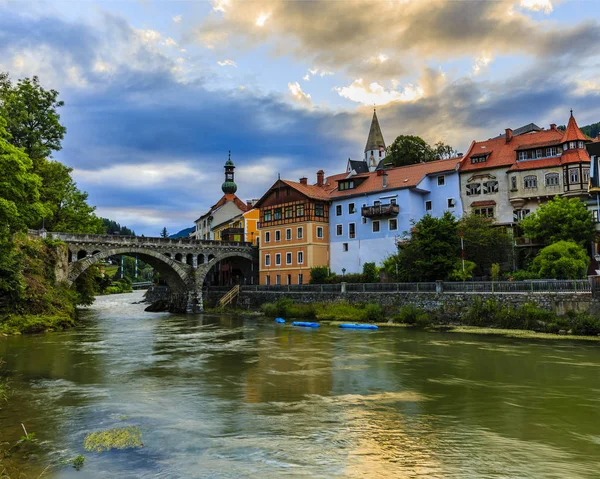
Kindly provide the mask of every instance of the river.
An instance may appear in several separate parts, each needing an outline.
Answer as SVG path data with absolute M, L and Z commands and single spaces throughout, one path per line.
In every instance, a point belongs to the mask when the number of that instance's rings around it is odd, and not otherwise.
M 234 319 L 227 316 L 144 313 L 140 291 L 132 294 L 100 297 L 90 309 L 83 312 L 81 325 L 70 331 L 0 339 L 0 357 L 5 360 L 13 391 L 8 404 L 0 412 L 0 442 L 19 439 L 22 423 L 40 439 L 35 452 L 20 464 L 25 477 L 81 478 L 413 478 L 597 478 L 600 474 L 600 346 L 592 342 L 540 341 L 426 332 L 400 328 L 376 331 L 341 330 L 331 327 L 309 330 L 276 324 L 263 318 Z M 97 453 L 83 450 L 83 440 L 87 433 L 121 426 L 136 426 L 142 431 L 144 448 Z M 87 458 L 80 472 L 59 462 L 81 454 Z

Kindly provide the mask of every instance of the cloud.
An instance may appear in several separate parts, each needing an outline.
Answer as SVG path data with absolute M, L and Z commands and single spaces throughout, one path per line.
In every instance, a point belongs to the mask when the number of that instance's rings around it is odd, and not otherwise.
M 233 60 L 225 59 L 227 60 L 217 62 L 219 66 L 223 67 L 228 66 L 232 66 L 237 68 L 237 64 Z
M 180 23 L 182 20 L 182 15 L 177 15 L 173 17 L 172 16 L 172 21 L 175 23 Z
M 386 89 L 381 85 L 375 82 L 366 85 L 362 78 L 356 80 L 350 85 L 346 87 L 336 87 L 335 89 L 339 95 L 352 101 L 368 105 L 380 105 L 396 101 L 413 101 L 423 96 L 423 88 L 413 85 L 406 85 L 403 89 L 399 90 Z
M 172 46 L 174 47 L 178 46 L 177 42 L 171 38 L 169 37 L 167 37 L 164 42 L 164 45 L 168 46 Z
M 477 75 L 481 73 L 481 71 L 487 67 L 493 60 L 491 57 L 484 54 L 480 56 L 475 58 L 474 61 L 472 69 L 473 71 L 473 75 Z
M 520 0 L 520 5 L 522 8 L 534 11 L 542 11 L 547 14 L 550 14 L 553 10 L 553 8 L 551 0 Z
M 265 13 L 261 12 L 256 19 L 255 24 L 259 27 L 263 27 L 271 15 L 271 13 Z
M 288 89 L 292 96 L 295 101 L 306 106 L 312 106 L 312 102 L 311 95 L 304 92 L 298 82 L 289 82 L 288 85 Z

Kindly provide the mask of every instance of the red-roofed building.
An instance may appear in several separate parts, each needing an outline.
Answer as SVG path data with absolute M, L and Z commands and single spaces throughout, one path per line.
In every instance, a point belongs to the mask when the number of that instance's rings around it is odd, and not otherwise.
M 259 235 L 260 235 L 259 284 L 265 285 L 274 284 L 307 284 L 310 279 L 310 269 L 315 266 L 329 266 L 329 193 L 333 184 L 326 180 L 322 169 L 317 174 L 317 183 L 309 186 L 307 178 L 301 178 L 299 182 L 278 179 L 258 201 L 255 206 L 260 210 Z
M 567 127 L 563 133 L 553 123 L 548 130 L 529 128 L 515 135 L 512 129 L 507 129 L 504 135 L 485 141 L 472 143 L 460 166 L 460 179 L 461 197 L 465 213 L 482 212 L 480 203 L 494 201 L 494 205 L 483 210 L 483 214 L 494 217 L 499 224 L 512 225 L 536 209 L 541 204 L 558 195 L 586 197 L 589 177 L 589 157 L 584 144 L 589 141 L 578 127 L 572 112 Z

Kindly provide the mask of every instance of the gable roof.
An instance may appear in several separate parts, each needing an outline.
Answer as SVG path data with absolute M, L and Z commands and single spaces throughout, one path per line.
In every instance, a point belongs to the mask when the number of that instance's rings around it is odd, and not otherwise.
M 352 177 L 355 178 L 365 179 L 353 189 L 340 191 L 336 188 L 330 192 L 331 199 L 370 193 L 380 191 L 386 191 L 395 189 L 416 187 L 421 180 L 429 174 L 447 172 L 455 170 L 460 158 L 452 158 L 450 159 L 440 160 L 412 165 L 386 169 L 384 174 L 387 174 L 387 186 L 383 189 L 382 182 L 382 176 L 375 172 Z
M 385 149 L 385 144 L 378 120 L 375 109 L 373 115 L 373 116 L 367 141 L 364 151 L 377 151 L 381 148 Z
M 369 170 L 367 162 L 363 160 L 353 160 L 349 159 L 348 164 L 350 171 L 354 170 L 357 174 L 358 174 L 370 171 Z

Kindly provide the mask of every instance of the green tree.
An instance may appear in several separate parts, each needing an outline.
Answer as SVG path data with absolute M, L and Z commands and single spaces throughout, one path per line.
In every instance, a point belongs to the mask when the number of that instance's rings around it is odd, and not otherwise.
M 460 258 L 456 261 L 454 269 L 449 276 L 449 279 L 456 281 L 464 281 L 469 280 L 473 278 L 473 272 L 477 266 L 474 262 L 467 260 L 464 261 L 464 269 L 462 258 Z
M 459 152 L 449 145 L 447 145 L 440 141 L 435 144 L 433 148 L 434 155 L 436 160 L 444 159 L 448 159 L 456 157 Z
M 309 284 L 325 284 L 329 276 L 329 268 L 326 266 L 316 266 L 310 269 L 310 279 Z
M 450 212 L 445 212 L 443 216 L 439 218 L 426 215 L 418 222 L 413 224 L 409 240 L 399 244 L 399 252 L 398 263 L 401 267 L 399 276 L 402 281 L 426 281 L 445 280 L 450 276 L 455 268 L 456 261 L 460 254 L 458 222 Z
M 476 266 L 473 272 L 477 275 L 486 275 L 490 273 L 492 264 L 497 263 L 510 263 L 512 251 L 512 238 L 504 229 L 496 225 L 493 219 L 473 214 L 461 218 L 459 226 L 463 236 L 465 259 L 474 262 Z
M 40 85 L 38 77 L 20 79 L 16 85 L 12 85 L 5 73 L 4 79 L 0 78 L 0 115 L 8 119 L 7 130 L 11 137 L 11 144 L 23 149 L 37 167 L 38 160 L 49 157 L 53 151 L 61 150 L 61 142 L 66 132 L 66 128 L 60 124 L 60 116 L 57 110 L 65 104 L 57 99 L 59 94 L 56 90 L 46 90 Z
M 161 230 L 160 236 L 163 238 L 168 238 L 168 232 L 166 227 L 163 227 L 162 232 Z
M 582 246 L 586 246 L 595 238 L 595 226 L 592 215 L 583 202 L 577 198 L 569 199 L 557 196 L 521 221 L 520 225 L 525 236 L 543 244 L 551 244 L 561 241 L 573 241 Z
M 566 279 L 579 279 L 585 277 L 589 263 L 589 258 L 584 248 L 572 241 L 559 241 L 542 249 L 533 262 L 529 269 L 538 277 L 541 278 Z
M 362 280 L 366 283 L 374 283 L 379 282 L 379 270 L 374 262 L 367 262 L 363 264 Z
M 420 137 L 411 135 L 401 135 L 396 138 L 392 144 L 388 146 L 386 154 L 386 161 L 391 161 L 394 167 L 403 166 L 436 160 L 435 153 L 429 144 Z

